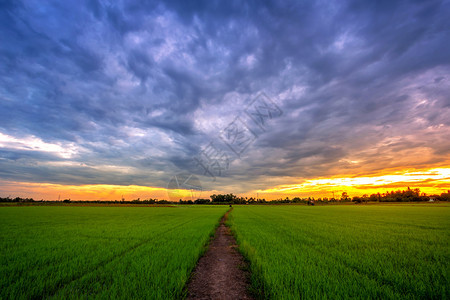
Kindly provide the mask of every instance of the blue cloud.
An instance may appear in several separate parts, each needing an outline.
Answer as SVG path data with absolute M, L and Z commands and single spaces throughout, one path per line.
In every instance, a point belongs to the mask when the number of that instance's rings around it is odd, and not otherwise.
M 167 1 L 163 2 L 127 1 L 109 3 L 91 0 L 41 3 L 12 1 L 3 1 L 0 5 L 0 41 L 0 79 L 0 133 L 17 138 L 37 137 L 50 144 L 76 143 L 79 151 L 75 156 L 61 160 L 75 163 L 71 166 L 54 164 L 55 156 L 37 151 L 26 151 L 0 145 L 0 178 L 6 180 L 87 184 L 92 183 L 133 184 L 163 186 L 178 171 L 193 171 L 193 159 L 209 142 L 218 140 L 219 132 L 241 112 L 247 102 L 263 91 L 277 102 L 284 112 L 230 169 L 227 177 L 213 183 L 216 189 L 231 187 L 244 191 L 260 185 L 261 179 L 282 176 L 294 178 L 333 175 L 348 167 L 341 162 L 357 156 L 364 162 L 359 171 L 370 171 L 392 166 L 393 146 L 386 148 L 382 142 L 392 139 L 400 140 L 394 151 L 429 148 L 433 155 L 417 164 L 444 162 L 450 153 L 449 132 L 450 121 L 445 116 L 450 113 L 449 86 L 450 53 L 449 48 L 449 1 L 342 1 L 321 3 L 314 1 L 253 1 L 246 3 L 231 1 Z M 130 173 L 103 171 L 101 166 L 130 167 Z M 372 163 L 377 156 L 380 163 Z

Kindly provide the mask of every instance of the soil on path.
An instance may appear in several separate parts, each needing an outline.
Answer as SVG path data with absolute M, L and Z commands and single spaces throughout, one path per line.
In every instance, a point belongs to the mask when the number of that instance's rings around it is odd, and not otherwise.
M 249 280 L 249 273 L 246 271 L 247 267 L 243 257 L 238 251 L 236 242 L 229 229 L 225 224 L 229 212 L 227 212 L 221 220 L 220 225 L 217 229 L 214 238 L 211 242 L 207 251 L 203 257 L 201 257 L 195 269 L 192 277 L 187 287 L 188 291 L 188 295 L 187 299 L 253 299 L 248 292 Z

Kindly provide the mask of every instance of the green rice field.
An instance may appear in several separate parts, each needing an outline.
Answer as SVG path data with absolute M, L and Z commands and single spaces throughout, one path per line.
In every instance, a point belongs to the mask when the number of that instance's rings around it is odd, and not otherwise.
M 117 207 L 32 206 L 28 207 L 0 207 L 0 249 L 1 253 L 0 266 L 0 299 L 25 299 L 48 298 L 68 299 L 77 298 L 120 298 L 175 299 L 183 297 L 185 284 L 221 216 L 225 213 L 228 207 Z
M 344 299 L 350 298 L 369 299 L 450 299 L 449 273 L 450 269 L 450 206 L 441 207 L 421 205 L 381 206 L 376 205 L 358 206 L 354 205 L 334 206 L 264 206 L 236 207 L 229 220 L 244 255 L 251 263 L 252 279 L 252 289 L 261 297 L 273 299 Z
M 450 299 L 449 276 L 450 205 L 332 205 L 311 207 L 300 205 L 234 206 L 228 220 L 242 252 L 250 263 L 251 289 L 256 298 L 278 299 Z M 202 254 L 220 219 L 229 208 L 225 206 L 186 206 L 167 207 L 52 206 L 0 207 L 0 299 L 47 299 L 112 298 L 181 299 L 186 296 L 185 286 L 198 259 Z

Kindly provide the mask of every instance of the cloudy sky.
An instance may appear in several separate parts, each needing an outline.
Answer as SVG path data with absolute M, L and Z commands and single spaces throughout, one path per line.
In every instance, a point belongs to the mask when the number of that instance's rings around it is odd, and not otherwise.
M 450 186 L 450 1 L 239 1 L 45 1 L 6 1 L 0 2 L 0 196 L 28 196 L 39 198 L 105 199 L 167 197 L 166 187 L 173 187 L 173 176 L 178 175 L 179 183 L 192 174 L 205 192 L 229 192 L 275 198 L 281 195 L 330 195 L 344 190 L 353 195 L 416 186 L 427 192 L 442 192 Z

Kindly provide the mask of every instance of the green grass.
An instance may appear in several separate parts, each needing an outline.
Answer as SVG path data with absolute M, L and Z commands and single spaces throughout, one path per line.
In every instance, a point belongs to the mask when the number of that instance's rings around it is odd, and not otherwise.
M 449 267 L 450 207 L 416 206 L 402 206 L 354 205 L 352 206 L 243 206 L 235 207 L 229 220 L 241 250 L 249 261 L 252 274 L 252 287 L 261 297 L 275 299 L 297 299 L 301 298 L 340 299 L 354 298 L 367 299 L 450 299 L 449 282 Z
M 0 299 L 58 298 L 62 299 L 83 298 L 127 298 L 174 299 L 183 297 L 184 293 L 183 289 L 196 262 L 201 254 L 219 219 L 226 211 L 227 207 L 133 207 L 61 207 L 31 206 L 27 207 L 0 207 Z
M 449 274 L 450 206 L 422 205 L 366 205 L 318 206 L 312 207 L 287 205 L 283 206 L 236 206 L 230 216 L 229 222 L 238 239 L 241 250 L 251 263 L 252 289 L 262 297 L 276 299 L 318 298 L 325 299 L 361 298 L 422 299 L 450 299 Z M 86 298 L 123 298 L 179 299 L 185 295 L 183 290 L 190 274 L 220 218 L 228 208 L 224 206 L 133 207 L 13 206 L 0 208 L 0 299 L 20 299 L 53 298 L 65 299 Z

